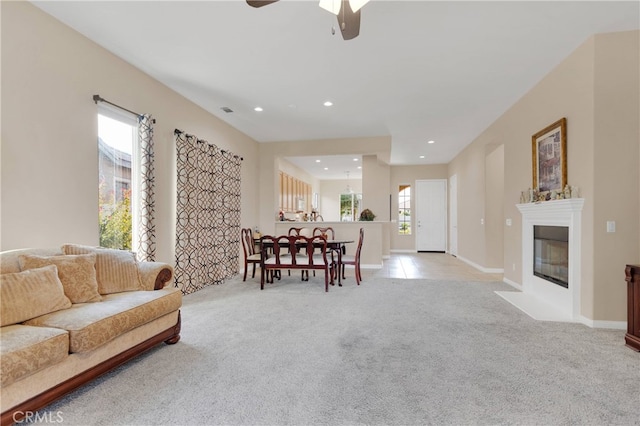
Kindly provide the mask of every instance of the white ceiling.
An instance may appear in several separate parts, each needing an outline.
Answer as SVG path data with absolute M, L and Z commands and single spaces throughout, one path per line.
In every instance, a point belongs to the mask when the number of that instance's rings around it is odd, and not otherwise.
M 257 9 L 249 7 L 244 1 L 43 1 L 34 4 L 259 142 L 344 138 L 390 135 L 392 141 L 391 164 L 430 164 L 447 163 L 569 54 L 594 33 L 639 29 L 639 2 L 485 1 L 373 1 L 363 7 L 360 36 L 350 42 L 330 33 L 337 20 L 314 1 L 282 1 Z M 335 106 L 323 107 L 324 100 L 331 100 Z M 231 108 L 234 113 L 223 113 L 222 106 Z M 256 105 L 265 109 L 259 113 L 252 110 Z
M 358 155 L 336 155 L 332 156 L 317 156 L 295 157 L 284 157 L 289 161 L 313 176 L 321 180 L 337 180 L 358 179 L 362 179 L 362 156 Z

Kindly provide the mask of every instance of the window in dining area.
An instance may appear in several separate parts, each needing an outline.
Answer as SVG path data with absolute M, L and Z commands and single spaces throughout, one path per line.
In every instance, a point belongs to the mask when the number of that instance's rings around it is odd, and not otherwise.
M 357 221 L 360 214 L 361 209 L 362 195 L 361 193 L 344 193 L 340 195 L 340 220 L 344 222 L 347 221 Z
M 399 187 L 398 204 L 399 208 L 398 225 L 399 235 L 411 235 L 411 185 L 400 185 Z

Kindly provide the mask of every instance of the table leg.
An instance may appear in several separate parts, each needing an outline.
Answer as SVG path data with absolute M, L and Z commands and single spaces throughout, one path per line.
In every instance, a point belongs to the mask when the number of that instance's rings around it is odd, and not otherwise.
M 341 277 L 342 259 L 342 252 L 341 248 L 339 249 L 338 250 L 338 264 L 337 268 L 338 276 L 338 285 L 341 286 L 342 286 L 341 281 Z

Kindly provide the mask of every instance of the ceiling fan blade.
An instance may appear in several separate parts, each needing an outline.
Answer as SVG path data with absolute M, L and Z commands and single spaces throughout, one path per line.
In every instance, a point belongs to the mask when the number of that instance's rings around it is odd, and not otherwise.
M 342 0 L 342 7 L 337 17 L 340 29 L 344 40 L 350 40 L 358 36 L 360 30 L 361 10 L 353 12 L 349 4 L 349 0 Z
M 255 8 L 257 8 L 277 2 L 279 0 L 246 0 L 247 4 Z

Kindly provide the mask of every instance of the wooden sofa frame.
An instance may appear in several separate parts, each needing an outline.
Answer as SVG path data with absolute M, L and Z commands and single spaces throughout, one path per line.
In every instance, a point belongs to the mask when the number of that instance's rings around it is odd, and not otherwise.
M 15 406 L 1 414 L 0 421 L 1 426 L 9 425 L 23 421 L 27 413 L 31 413 L 41 409 L 67 394 L 75 390 L 105 373 L 121 365 L 161 343 L 174 344 L 180 340 L 181 322 L 181 314 L 178 310 L 178 318 L 175 325 L 124 351 L 41 393 Z M 167 269 L 162 269 L 157 276 L 154 286 L 154 290 L 162 289 L 172 276 L 172 272 Z

